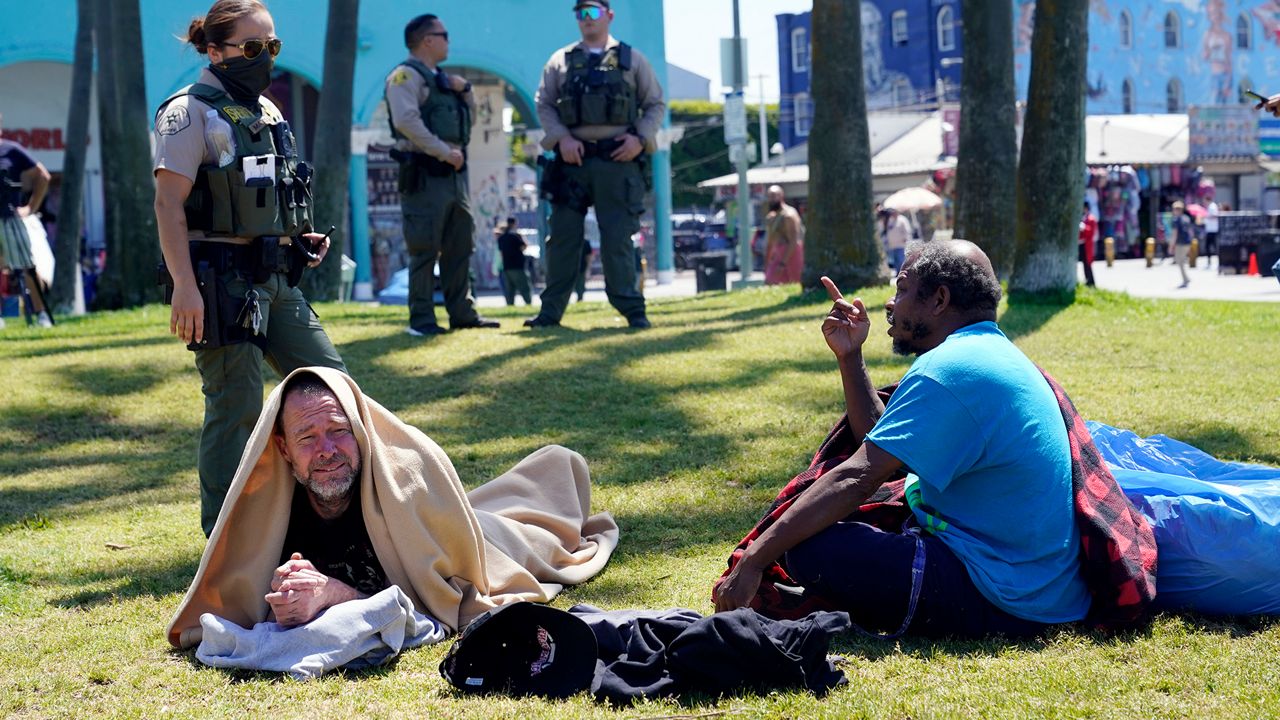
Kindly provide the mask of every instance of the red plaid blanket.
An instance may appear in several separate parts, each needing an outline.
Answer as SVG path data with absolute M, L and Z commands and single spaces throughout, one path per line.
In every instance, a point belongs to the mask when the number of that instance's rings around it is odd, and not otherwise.
M 1068 433 L 1072 459 L 1073 496 L 1076 522 L 1080 531 L 1082 571 L 1093 601 L 1085 624 L 1104 630 L 1119 630 L 1143 621 L 1156 592 L 1155 573 L 1157 554 L 1153 532 L 1143 516 L 1128 501 L 1098 453 L 1084 423 L 1062 387 L 1041 368 L 1041 372 L 1055 393 Z M 809 467 L 787 484 L 762 518 L 733 551 L 728 560 L 728 568 L 715 583 L 716 588 L 741 558 L 743 551 L 791 507 L 797 497 L 819 477 L 850 457 L 858 449 L 846 417 L 842 417 L 820 446 Z M 776 563 L 767 569 L 752 607 L 771 618 L 799 618 L 815 610 L 834 610 L 834 604 L 797 586 L 784 567 Z M 898 477 L 882 486 L 849 519 L 895 532 L 911 512 L 905 501 L 903 477 Z M 887 401 L 895 387 L 880 390 L 881 398 Z

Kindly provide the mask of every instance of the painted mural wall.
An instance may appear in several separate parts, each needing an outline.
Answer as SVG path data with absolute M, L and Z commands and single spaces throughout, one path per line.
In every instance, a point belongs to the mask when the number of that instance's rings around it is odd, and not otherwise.
M 1245 88 L 1269 95 L 1280 91 L 1280 0 L 1090 0 L 1087 113 L 1100 114 L 1185 112 L 1190 105 L 1238 104 Z M 862 1 L 863 59 L 869 109 L 928 106 L 936 101 L 941 77 L 947 100 L 956 100 L 962 65 L 951 59 L 962 56 L 960 5 L 954 0 L 866 0 Z M 809 35 L 810 13 L 778 15 L 779 67 L 783 108 L 782 141 L 787 147 L 804 142 L 808 134 L 796 129 L 795 117 L 812 117 L 811 109 L 796 107 L 809 100 L 809 73 L 793 67 L 793 57 L 809 55 L 792 47 L 797 27 Z M 1015 80 L 1019 100 L 1025 100 L 1030 70 L 1030 50 L 1036 0 L 1011 0 L 1014 24 Z
M 897 108 L 922 108 L 933 103 L 940 90 L 949 101 L 958 99 L 960 62 L 943 63 L 942 58 L 960 58 L 963 54 L 958 0 L 862 0 L 861 5 L 861 50 L 866 102 L 869 111 Z M 812 115 L 812 101 L 810 92 L 811 48 L 811 13 L 776 15 L 778 29 L 780 94 L 782 109 L 781 141 L 787 148 L 806 142 Z
M 1184 112 L 1189 106 L 1240 103 L 1242 89 L 1254 88 L 1268 95 L 1280 74 L 1280 0 L 1091 0 L 1089 27 L 1088 113 L 1097 114 Z M 1015 10 L 1015 69 L 1021 99 L 1024 95 L 1030 68 L 1030 40 L 1035 7 L 1034 1 L 1018 0 Z

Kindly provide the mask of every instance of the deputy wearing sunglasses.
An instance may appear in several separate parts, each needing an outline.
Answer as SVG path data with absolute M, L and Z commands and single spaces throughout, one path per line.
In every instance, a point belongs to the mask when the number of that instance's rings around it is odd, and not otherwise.
M 405 331 L 413 337 L 431 337 L 446 332 L 437 322 L 433 300 L 435 264 L 439 262 L 442 292 L 451 329 L 474 328 L 497 328 L 500 323 L 478 316 L 470 290 L 469 267 L 474 245 L 474 222 L 470 207 L 466 152 L 473 123 L 475 104 L 470 83 L 460 76 L 448 74 L 438 66 L 449 57 L 449 34 L 441 19 L 426 13 L 411 20 L 404 29 L 404 42 L 411 55 L 387 75 L 384 92 L 392 132 L 397 141 L 392 155 L 399 163 L 399 186 L 403 219 L 403 233 L 409 257 L 409 324 Z
M 194 84 L 179 91 L 160 107 L 155 120 L 156 215 L 161 247 L 171 284 L 172 302 L 170 329 L 193 349 L 206 401 L 198 460 L 201 495 L 201 520 L 206 536 L 212 531 L 241 454 L 260 413 L 263 394 L 261 363 L 264 358 L 283 377 L 302 366 L 324 366 L 346 371 L 342 360 L 296 285 L 305 266 L 317 266 L 328 252 L 328 237 L 311 232 L 309 167 L 297 159 L 294 138 L 276 106 L 262 95 L 270 83 L 275 58 L 283 49 L 271 16 L 259 0 L 217 0 L 205 16 L 189 23 L 188 42 L 210 61 Z
M 585 212 L 594 205 L 601 232 L 600 254 L 608 299 L 633 328 L 648 328 L 644 297 L 636 287 L 635 264 L 631 236 L 638 231 L 648 182 L 646 155 L 656 149 L 655 139 L 666 112 L 662 91 L 649 61 L 638 51 L 612 37 L 608 30 L 614 17 L 609 0 L 578 0 L 573 9 L 583 41 L 558 50 L 546 64 L 536 99 L 537 113 L 545 132 L 542 147 L 555 151 L 555 161 L 544 171 L 543 192 L 552 198 L 551 237 L 548 243 L 548 278 L 539 315 L 524 322 L 532 328 L 559 325 L 579 270 L 583 241 Z

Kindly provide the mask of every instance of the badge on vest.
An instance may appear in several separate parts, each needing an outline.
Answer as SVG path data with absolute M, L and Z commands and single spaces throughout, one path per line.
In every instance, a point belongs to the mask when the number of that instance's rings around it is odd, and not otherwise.
M 234 122 L 243 122 L 256 118 L 257 114 L 244 107 L 237 105 L 229 105 L 224 108 L 223 112 Z

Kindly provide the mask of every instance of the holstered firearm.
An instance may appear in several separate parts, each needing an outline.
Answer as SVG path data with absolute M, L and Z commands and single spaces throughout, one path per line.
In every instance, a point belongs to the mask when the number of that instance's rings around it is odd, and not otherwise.
M 554 159 L 539 155 L 537 162 L 543 170 L 539 188 L 541 197 L 548 199 L 552 204 L 565 206 L 577 212 L 585 214 L 590 206 L 590 199 L 586 190 L 565 171 L 564 162 L 558 157 Z
M 217 270 L 208 261 L 198 261 L 194 267 L 197 284 L 204 307 L 204 324 L 202 341 L 198 343 L 194 341 L 187 345 L 187 349 L 193 351 L 217 348 L 225 345 L 221 306 L 218 289 L 219 283 Z M 174 289 L 174 281 L 163 260 L 157 267 L 157 284 L 164 288 L 164 303 L 171 306 Z
M 415 192 L 423 187 L 423 177 L 450 177 L 467 169 L 466 160 L 466 148 L 462 150 L 464 158 L 464 163 L 461 169 L 456 170 L 452 165 L 427 154 L 396 149 L 392 149 L 389 153 L 390 157 L 399 164 L 399 178 L 398 189 L 402 192 Z

